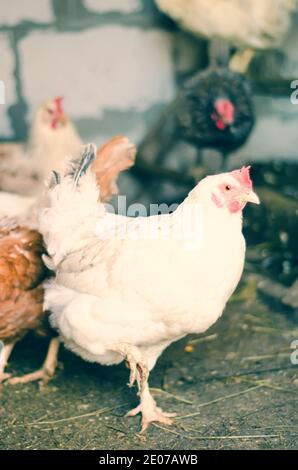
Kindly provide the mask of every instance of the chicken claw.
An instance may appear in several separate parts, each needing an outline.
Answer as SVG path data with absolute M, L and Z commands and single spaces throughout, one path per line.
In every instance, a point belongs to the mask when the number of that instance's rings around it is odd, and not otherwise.
M 24 384 L 35 381 L 40 381 L 40 388 L 43 388 L 49 381 L 52 378 L 53 374 L 49 373 L 49 371 L 45 369 L 42 368 L 34 372 L 26 374 L 20 377 L 14 377 L 6 381 L 9 385 L 13 385 Z
M 41 389 L 49 382 L 54 375 L 57 365 L 57 359 L 60 342 L 58 338 L 53 338 L 50 343 L 45 361 L 42 368 L 34 372 L 24 375 L 20 377 L 15 377 L 8 380 L 7 379 L 7 383 L 11 385 L 24 384 L 34 381 L 39 381 L 39 385 Z
M 157 407 L 155 402 L 153 399 L 152 405 L 149 404 L 146 406 L 143 404 L 138 405 L 137 407 L 129 411 L 126 415 L 127 417 L 131 417 L 135 416 L 140 413 L 142 414 L 142 424 L 141 433 L 145 432 L 150 424 L 150 423 L 155 422 L 159 422 L 166 425 L 170 425 L 174 422 L 169 418 L 175 417 L 177 413 L 169 413 L 163 412 L 161 408 Z
M 5 381 L 10 378 L 12 374 L 3 372 L 3 373 L 0 374 L 0 385 Z

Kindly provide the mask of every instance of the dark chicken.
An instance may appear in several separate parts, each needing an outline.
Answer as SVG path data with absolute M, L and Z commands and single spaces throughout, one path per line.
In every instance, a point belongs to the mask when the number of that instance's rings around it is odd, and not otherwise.
M 254 115 L 250 85 L 244 76 L 221 67 L 212 67 L 196 75 L 186 82 L 174 101 L 166 108 L 161 118 L 140 145 L 138 155 L 137 167 L 149 167 L 149 164 L 161 164 L 165 156 L 179 139 L 193 144 L 198 148 L 212 148 L 226 154 L 237 149 L 245 143 L 250 134 L 254 124 Z

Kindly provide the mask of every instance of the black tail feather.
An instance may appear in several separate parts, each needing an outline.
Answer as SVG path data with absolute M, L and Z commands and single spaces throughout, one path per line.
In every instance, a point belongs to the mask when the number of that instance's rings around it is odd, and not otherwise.
M 61 180 L 61 176 L 60 175 L 57 171 L 53 170 L 52 172 L 52 176 L 50 181 L 49 186 L 51 188 L 59 184 L 60 184 Z
M 84 146 L 83 150 L 79 159 L 73 162 L 72 161 L 72 166 L 70 171 L 68 174 L 73 178 L 75 185 L 78 185 L 81 178 L 81 177 L 85 175 L 87 171 L 91 164 L 94 160 L 95 159 L 97 150 L 95 144 L 90 143 Z

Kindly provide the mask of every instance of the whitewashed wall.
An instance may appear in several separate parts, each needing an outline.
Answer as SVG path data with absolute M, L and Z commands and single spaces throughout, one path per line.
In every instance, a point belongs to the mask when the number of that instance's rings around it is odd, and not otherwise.
M 184 76 L 196 71 L 201 65 L 200 42 L 182 33 L 155 8 L 153 0 L 1 0 L 0 17 L 0 79 L 6 84 L 6 105 L 0 105 L 0 139 L 24 140 L 33 111 L 43 99 L 60 95 L 64 96 L 66 109 L 76 124 L 84 140 L 92 140 L 99 144 L 107 137 L 120 132 L 125 133 L 136 141 L 140 140 L 148 126 L 156 117 L 163 106 L 173 98 L 177 86 Z
M 6 105 L 0 104 L 0 140 L 25 140 L 32 112 L 41 100 L 57 95 L 65 96 L 65 106 L 85 141 L 94 141 L 98 144 L 115 133 L 125 133 L 138 143 L 149 126 L 156 118 L 165 104 L 170 101 L 184 78 L 197 71 L 204 61 L 204 46 L 202 42 L 178 30 L 172 22 L 158 12 L 152 0 L 1 0 L 0 17 L 0 79 L 5 83 Z M 246 146 L 231 157 L 230 164 L 235 165 L 247 161 L 278 158 L 298 159 L 298 105 L 292 105 L 289 98 L 291 91 L 289 82 L 289 95 L 281 98 L 263 96 L 255 97 L 258 121 L 255 131 Z M 292 29 L 285 41 L 284 50 L 288 58 L 282 65 L 280 72 L 285 78 L 298 78 L 298 22 L 296 18 Z M 268 63 L 264 62 L 264 73 L 269 73 Z

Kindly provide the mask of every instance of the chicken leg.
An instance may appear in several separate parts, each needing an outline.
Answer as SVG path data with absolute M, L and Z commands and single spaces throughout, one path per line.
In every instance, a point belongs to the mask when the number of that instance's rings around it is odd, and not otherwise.
M 251 49 L 247 48 L 247 49 L 237 51 L 232 57 L 229 63 L 229 67 L 232 71 L 240 73 L 246 73 L 255 54 L 255 52 Z
M 146 361 L 137 347 L 132 346 L 128 344 L 123 344 L 116 349 L 120 354 L 124 356 L 131 371 L 128 385 L 132 387 L 135 381 L 137 381 L 139 390 L 140 404 L 135 408 L 128 412 L 126 416 L 135 416 L 140 412 L 142 415 L 142 426 L 141 433 L 145 432 L 151 422 L 159 422 L 167 425 L 171 425 L 173 420 L 169 419 L 177 415 L 174 413 L 165 413 L 158 407 L 150 392 L 148 381 L 149 377 L 149 369 Z
M 7 381 L 10 385 L 23 384 L 30 382 L 39 380 L 41 388 L 48 383 L 53 376 L 55 372 L 57 365 L 57 360 L 60 342 L 59 338 L 52 338 L 50 342 L 45 361 L 42 368 L 32 373 L 26 374 L 24 376 L 11 378 Z
M 10 377 L 11 377 L 11 374 L 7 373 L 5 373 L 5 368 L 7 364 L 10 355 L 13 349 L 14 345 L 14 343 L 7 344 L 5 345 L 1 340 L 0 343 L 0 384 L 2 383 Z

